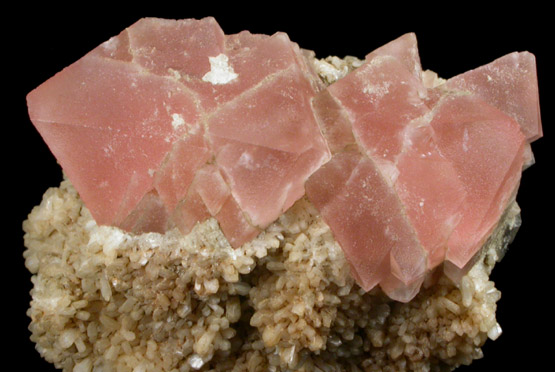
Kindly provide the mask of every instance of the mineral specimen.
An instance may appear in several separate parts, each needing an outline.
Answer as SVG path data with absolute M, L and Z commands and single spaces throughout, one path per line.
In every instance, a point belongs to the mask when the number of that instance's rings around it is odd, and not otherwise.
M 523 166 L 531 161 L 529 142 L 542 136 L 534 59 L 530 53 L 514 53 L 440 84 L 421 71 L 415 34 L 407 34 L 368 54 L 355 70 L 326 87 L 315 71 L 314 56 L 302 50 L 283 33 L 267 36 L 245 32 L 225 36 L 214 19 L 174 21 L 148 18 L 140 20 L 34 90 L 28 95 L 29 114 L 99 225 L 118 226 L 132 232 L 164 232 L 176 227 L 186 235 L 198 224 L 214 216 L 230 245 L 237 248 L 253 239 L 305 195 L 317 207 L 342 248 L 359 285 L 367 291 L 378 285 L 392 298 L 406 303 L 415 296 L 427 274 L 445 261 L 452 278 L 463 276 L 515 195 Z
M 530 142 L 542 136 L 534 55 L 514 52 L 487 65 L 446 80 L 421 68 L 415 34 L 406 34 L 368 54 L 363 61 L 353 57 L 318 59 L 284 35 L 224 34 L 214 19 L 175 21 L 148 18 L 140 20 L 28 94 L 29 115 L 70 179 L 49 190 L 24 224 L 27 268 L 34 274 L 29 328 L 42 356 L 67 372 L 132 371 L 136 372 L 209 370 L 220 371 L 330 371 L 424 371 L 449 369 L 481 357 L 480 345 L 502 333 L 494 317 L 499 294 L 488 276 L 521 223 L 515 197 L 522 170 L 533 162 Z

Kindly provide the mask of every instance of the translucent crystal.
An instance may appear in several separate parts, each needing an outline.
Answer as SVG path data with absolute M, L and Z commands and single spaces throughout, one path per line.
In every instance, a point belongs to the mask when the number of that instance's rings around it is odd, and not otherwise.
M 46 141 L 99 224 L 117 225 L 136 232 L 165 230 L 176 225 L 188 233 L 193 221 L 215 216 L 234 247 L 242 244 L 273 221 L 303 195 L 305 179 L 330 157 L 309 102 L 319 85 L 299 48 L 283 32 L 271 36 L 242 33 L 226 37 L 213 18 L 177 21 L 148 18 L 141 20 L 101 45 L 30 93 L 28 99 L 30 117 Z M 196 174 L 206 167 L 220 175 L 221 188 L 227 189 L 227 199 L 217 210 L 204 198 L 196 198 L 201 182 L 192 187 Z M 188 210 L 184 206 L 192 203 L 199 208 Z
M 346 253 L 359 284 L 367 290 L 379 284 L 390 297 L 406 302 L 416 295 L 427 272 L 448 260 L 461 269 L 471 260 L 493 230 L 517 189 L 525 157 L 525 128 L 535 128 L 536 132 L 528 138 L 536 138 L 538 125 L 537 82 L 529 54 L 511 55 L 470 73 L 460 75 L 439 86 L 424 83 L 414 34 L 406 34 L 367 55 L 363 65 L 318 94 L 313 105 L 320 125 L 333 153 L 332 159 L 307 180 L 307 195 L 320 211 Z M 497 71 L 488 87 L 473 85 L 473 81 L 485 75 L 485 71 Z M 524 72 L 514 71 L 519 58 L 526 62 Z M 519 126 L 514 117 L 526 117 Z M 516 102 L 524 105 L 524 109 L 515 109 Z

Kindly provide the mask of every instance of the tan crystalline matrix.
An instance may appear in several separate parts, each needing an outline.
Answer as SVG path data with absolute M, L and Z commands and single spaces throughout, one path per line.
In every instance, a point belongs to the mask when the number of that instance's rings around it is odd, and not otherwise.
M 313 206 L 304 197 L 253 241 L 235 250 L 228 244 L 215 219 L 208 219 L 185 237 L 175 230 L 162 234 L 131 235 L 116 228 L 97 225 L 68 180 L 59 187 L 48 190 L 41 205 L 35 208 L 25 223 L 26 266 L 34 275 L 30 310 L 32 338 L 43 357 L 65 371 L 85 372 L 96 371 L 291 371 L 416 371 L 449 370 L 483 356 L 480 348 L 488 338 L 496 339 L 502 331 L 495 318 L 496 302 L 501 295 L 489 278 L 489 273 L 520 225 L 518 205 L 511 204 L 473 269 L 456 286 L 439 271 L 429 277 L 420 294 L 408 304 L 401 304 L 387 298 L 377 288 L 366 294 L 349 275 L 349 266 L 339 246 Z M 313 60 L 322 80 L 330 83 L 359 65 L 357 58 Z
M 445 276 L 430 278 L 418 296 L 407 304 L 392 301 L 377 289 L 367 293 L 354 283 L 342 251 L 312 205 L 304 197 L 254 240 L 238 249 L 232 249 L 213 218 L 199 225 L 186 237 L 173 230 L 163 235 L 155 233 L 132 235 L 115 228 L 97 225 L 69 182 L 65 180 L 60 187 L 47 190 L 41 204 L 34 209 L 25 223 L 26 266 L 34 274 L 31 307 L 27 313 L 31 318 L 32 339 L 43 357 L 65 371 L 258 371 L 416 371 L 449 370 L 483 356 L 480 348 L 488 338 L 495 339 L 502 333 L 495 317 L 496 302 L 501 295 L 488 276 L 520 224 L 518 207 L 513 203 L 487 244 L 479 261 L 457 287 Z

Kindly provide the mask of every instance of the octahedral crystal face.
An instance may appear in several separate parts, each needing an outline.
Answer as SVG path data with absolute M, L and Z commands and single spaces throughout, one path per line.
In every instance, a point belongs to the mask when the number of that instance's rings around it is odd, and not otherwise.
M 414 34 L 407 34 L 368 54 L 360 67 L 326 88 L 312 69 L 310 56 L 281 32 L 271 36 L 242 33 L 226 36 L 213 18 L 176 21 L 144 18 L 106 42 L 31 92 L 28 97 L 29 115 L 99 224 L 116 225 L 133 232 L 164 231 L 177 226 L 184 234 L 209 217 L 215 217 L 231 246 L 238 247 L 257 235 L 306 193 L 332 230 L 351 265 L 354 278 L 366 291 L 378 285 L 395 300 L 408 301 L 417 294 L 426 274 L 446 260 L 457 270 L 463 270 L 490 234 L 517 189 L 523 165 L 532 159 L 529 142 L 542 136 L 534 56 L 528 53 L 513 53 L 435 86 L 424 81 Z

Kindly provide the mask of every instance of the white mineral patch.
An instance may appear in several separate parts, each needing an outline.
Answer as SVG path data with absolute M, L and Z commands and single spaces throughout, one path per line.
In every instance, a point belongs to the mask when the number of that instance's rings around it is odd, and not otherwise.
M 111 38 L 102 44 L 101 44 L 105 51 L 106 51 L 112 54 L 115 52 L 119 44 L 119 40 L 118 37 L 113 37 Z
M 384 159 L 383 159 L 379 161 L 379 166 L 385 179 L 390 185 L 394 185 L 399 175 L 399 171 L 395 163 L 392 162 Z
M 232 81 L 238 77 L 238 74 L 235 73 L 233 69 L 228 63 L 228 57 L 224 54 L 220 54 L 215 57 L 209 57 L 209 61 L 211 66 L 211 70 L 204 75 L 202 79 L 203 81 L 208 82 L 215 85 L 221 85 L 226 84 Z
M 329 83 L 334 82 L 345 76 L 349 71 L 347 65 L 343 66 L 343 68 L 339 68 L 326 61 L 322 60 L 315 60 L 315 64 L 319 75 L 324 77 Z
M 46 311 L 55 311 L 60 307 L 60 303 L 63 299 L 63 297 L 59 296 L 49 297 L 45 296 L 39 299 L 35 299 L 35 306 L 36 306 Z
M 363 93 L 370 95 L 376 95 L 378 99 L 384 96 L 389 93 L 389 87 L 391 86 L 391 82 L 385 81 L 378 84 L 370 84 L 366 85 L 363 89 Z
M 117 249 L 122 245 L 125 241 L 130 239 L 129 235 L 125 233 L 121 230 L 115 227 L 104 226 L 100 226 L 91 233 L 88 244 L 90 246 L 96 244 L 102 246 L 104 254 L 110 259 L 115 259 Z
M 462 148 L 463 146 L 463 151 L 466 152 L 468 151 L 468 146 L 469 138 L 468 129 L 466 128 L 464 128 L 463 139 Z
M 434 72 L 430 70 L 424 70 L 422 73 L 422 79 L 423 83 L 426 88 L 434 88 L 445 83 L 445 79 L 441 78 Z
M 200 356 L 196 354 L 194 354 L 189 357 L 188 362 L 192 369 L 197 370 L 201 368 L 204 364 L 204 362 Z
M 180 114 L 176 113 L 173 113 L 172 116 L 172 127 L 176 130 L 180 127 L 185 124 L 185 122 L 183 118 Z
M 86 231 L 90 232 L 95 228 L 97 227 L 96 221 L 92 219 L 88 221 L 87 221 L 84 227 Z
M 487 334 L 490 339 L 495 341 L 502 333 L 502 330 L 499 324 L 497 322 L 492 328 L 488 330 Z
M 181 79 L 181 75 L 180 72 L 169 67 L 168 72 L 174 79 L 179 80 Z
M 313 59 L 312 62 L 317 74 L 329 85 L 346 76 L 351 71 L 359 67 L 363 64 L 363 61 L 353 56 L 348 56 L 342 59 L 335 56 L 330 56 L 323 59 Z
M 255 168 L 254 165 L 254 161 L 251 155 L 246 151 L 241 154 L 241 155 L 238 162 L 238 165 L 246 168 L 251 170 Z

